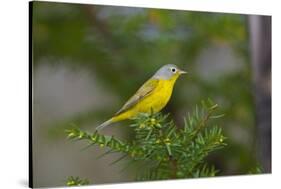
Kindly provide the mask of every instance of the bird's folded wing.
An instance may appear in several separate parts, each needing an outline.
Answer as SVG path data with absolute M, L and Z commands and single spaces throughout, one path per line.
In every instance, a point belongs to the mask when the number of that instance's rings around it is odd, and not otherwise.
M 144 98 L 153 92 L 153 91 L 157 86 L 159 82 L 159 80 L 157 79 L 151 78 L 143 84 L 135 94 L 126 102 L 123 106 L 115 115 L 118 115 L 126 111 L 142 100 Z

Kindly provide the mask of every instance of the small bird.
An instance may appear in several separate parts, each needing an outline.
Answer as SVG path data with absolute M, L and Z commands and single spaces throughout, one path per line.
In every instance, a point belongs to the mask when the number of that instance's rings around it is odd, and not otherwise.
M 173 89 L 175 83 L 179 76 L 186 73 L 185 71 L 181 70 L 175 65 L 171 64 L 168 64 L 163 66 L 147 81 L 141 86 L 138 90 L 123 106 L 114 116 L 97 127 L 96 126 L 96 130 L 100 130 L 107 126 L 111 125 L 113 123 L 128 119 L 135 117 L 139 113 L 148 113 L 152 111 L 156 113 L 160 111 L 165 107 L 169 100 L 171 96 Z

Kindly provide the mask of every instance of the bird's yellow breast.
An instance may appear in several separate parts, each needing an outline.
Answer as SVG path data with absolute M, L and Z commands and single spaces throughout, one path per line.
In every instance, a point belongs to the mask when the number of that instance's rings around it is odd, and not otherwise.
M 136 105 L 135 110 L 138 112 L 150 112 L 152 108 L 154 112 L 159 112 L 168 102 L 171 96 L 173 88 L 173 83 L 170 82 L 170 80 L 160 80 L 157 87 L 155 89 L 149 96 L 145 98 Z
M 158 112 L 164 108 L 170 99 L 176 79 L 178 78 L 178 76 L 174 76 L 176 77 L 173 77 L 169 80 L 159 80 L 157 86 L 153 91 L 153 92 L 146 97 L 141 100 L 135 105 L 133 107 L 117 116 L 113 117 L 114 121 L 120 121 L 125 119 L 129 119 L 135 116 L 139 113 L 149 113 L 153 108 L 153 112 Z

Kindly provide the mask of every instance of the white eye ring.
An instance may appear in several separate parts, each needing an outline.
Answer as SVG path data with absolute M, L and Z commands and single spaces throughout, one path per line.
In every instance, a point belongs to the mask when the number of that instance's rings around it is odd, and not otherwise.
M 176 71 L 176 69 L 175 68 L 171 68 L 171 70 L 174 74 Z

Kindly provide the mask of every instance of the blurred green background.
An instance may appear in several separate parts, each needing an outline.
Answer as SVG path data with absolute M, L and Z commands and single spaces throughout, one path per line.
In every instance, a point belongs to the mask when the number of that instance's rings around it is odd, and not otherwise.
M 85 144 L 77 143 L 66 140 L 64 130 L 73 124 L 90 131 L 115 113 L 132 94 L 160 67 L 165 64 L 175 64 L 190 73 L 186 76 L 181 77 L 176 84 L 171 100 L 163 112 L 168 112 L 178 125 L 183 125 L 183 117 L 202 100 L 209 98 L 219 104 L 221 113 L 226 115 L 217 122 L 223 128 L 228 144 L 224 149 L 212 154 L 207 161 L 220 170 L 219 176 L 247 174 L 260 163 L 256 155 L 256 112 L 255 108 L 250 49 L 248 19 L 247 15 L 169 10 L 151 9 L 110 6 L 102 6 L 38 2 L 34 2 L 32 23 L 33 35 L 33 147 L 34 173 L 34 187 L 64 185 L 67 176 L 78 176 L 89 179 L 93 184 L 132 181 L 136 170 L 121 171 L 124 163 L 109 165 L 118 155 L 109 155 L 101 159 L 95 159 L 104 151 L 95 147 L 84 150 Z M 132 135 L 132 131 L 128 126 L 129 122 L 125 121 L 105 130 L 105 134 L 114 135 L 129 140 Z

